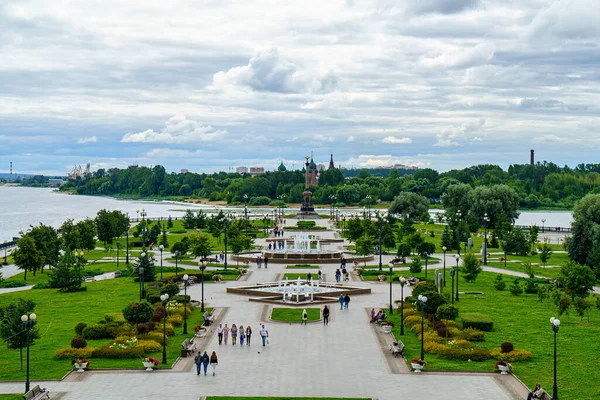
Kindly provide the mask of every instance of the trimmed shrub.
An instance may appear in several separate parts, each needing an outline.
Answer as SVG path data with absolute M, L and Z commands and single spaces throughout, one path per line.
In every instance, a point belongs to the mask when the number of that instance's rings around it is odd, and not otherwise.
M 403 312 L 404 318 L 406 318 L 410 316 L 419 316 L 420 318 L 420 313 L 413 308 L 405 308 Z
M 441 322 L 442 322 L 449 328 L 458 328 L 458 323 L 453 320 L 442 319 Z
M 116 337 L 116 331 L 115 327 L 107 324 L 90 324 L 83 329 L 82 333 L 82 337 L 87 340 L 108 339 L 112 339 Z
M 42 282 L 35 285 L 34 285 L 32 289 L 47 289 L 52 288 L 51 283 L 49 282 Z M 79 288 L 78 292 L 79 291 L 83 291 L 88 289 L 86 288 Z
M 497 360 L 505 361 L 510 362 L 521 361 L 525 361 L 531 359 L 534 355 L 529 351 L 519 349 L 506 353 L 502 353 L 500 348 L 496 348 L 491 351 L 491 357 Z
M 182 325 L 183 321 L 183 317 L 180 315 L 172 315 L 174 316 L 169 316 L 167 319 L 167 323 L 169 323 L 176 327 L 178 327 Z
M 469 328 L 473 328 L 482 331 L 487 332 L 492 331 L 493 327 L 493 322 L 490 317 L 484 314 L 478 313 L 466 313 L 461 317 L 463 329 Z
M 82 349 L 83 348 L 87 347 L 87 341 L 84 339 L 80 337 L 77 337 L 72 339 L 70 344 L 72 348 Z
M 456 320 L 458 316 L 459 312 L 458 308 L 451 304 L 442 304 L 444 305 L 440 305 L 437 309 L 436 315 L 438 319 L 452 320 Z
M 504 282 L 502 274 L 498 274 L 494 282 L 494 287 L 498 290 L 500 291 L 505 290 L 506 286 L 506 283 Z
M 54 358 L 59 360 L 66 359 L 89 358 L 91 357 L 93 352 L 96 349 L 91 347 L 87 347 L 85 348 L 64 348 L 56 350 Z
M 124 324 L 119 326 L 115 329 L 115 337 L 124 336 L 130 337 L 135 336 L 135 325 L 128 324 Z
M 404 323 L 407 327 L 412 328 L 412 326 L 417 325 L 421 326 L 420 325 L 421 321 L 421 316 L 417 315 L 412 315 L 414 316 L 409 316 L 404 318 Z
M 485 341 L 485 332 L 472 328 L 466 328 L 455 335 L 456 337 L 457 338 L 472 342 L 480 342 Z
M 148 323 L 139 324 L 138 327 L 138 334 L 142 334 L 150 332 L 154 330 L 155 329 L 155 325 L 154 322 L 146 322 Z
M 514 345 L 510 342 L 503 342 L 500 347 L 502 353 L 508 353 L 514 350 Z
M 424 346 L 424 351 L 429 354 L 438 354 L 439 351 L 443 351 L 446 347 L 445 345 L 434 341 L 425 341 Z
M 515 279 L 509 289 L 511 294 L 515 296 L 521 295 L 523 292 L 523 290 L 519 283 L 519 279 Z
M 160 307 L 156 308 L 155 309 L 154 318 L 153 316 L 152 321 L 156 322 L 160 322 L 163 320 L 164 316 L 164 310 L 161 305 Z
M 175 331 L 173 325 L 167 322 L 166 325 L 166 333 L 168 336 L 172 336 L 175 335 Z
M 77 324 L 74 329 L 78 337 L 82 337 L 82 333 L 84 329 L 87 325 L 86 323 L 81 322 Z
M 96 358 L 124 359 L 131 359 L 144 357 L 144 348 L 136 346 L 127 348 L 123 350 L 117 349 L 112 349 L 106 346 L 93 350 L 91 357 Z
M 2 280 L 4 281 L 0 282 L 0 287 L 5 288 L 10 288 L 23 287 L 27 285 L 27 281 L 17 280 Z
M 445 342 L 445 339 L 437 334 L 433 332 L 427 332 L 427 330 L 424 334 L 424 338 L 426 342 L 428 341 L 432 342 L 443 343 Z
M 464 348 L 456 346 L 447 346 L 442 349 L 438 349 L 437 357 L 440 359 L 456 360 L 465 361 L 484 361 L 489 360 L 491 356 L 489 351 L 485 349 L 478 346 L 474 346 L 471 348 Z
M 136 347 L 139 347 L 143 349 L 144 353 L 144 354 L 148 354 L 158 352 L 162 350 L 162 345 L 152 340 L 140 340 L 137 345 Z
M 138 335 L 138 340 L 141 341 L 153 341 L 157 343 L 162 345 L 163 341 L 163 333 L 158 331 L 154 331 L 147 333 Z M 167 339 L 167 344 L 168 342 L 168 336 Z

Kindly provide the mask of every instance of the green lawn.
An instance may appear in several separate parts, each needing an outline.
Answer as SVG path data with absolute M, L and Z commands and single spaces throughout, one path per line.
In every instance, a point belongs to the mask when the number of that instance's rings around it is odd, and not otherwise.
M 23 398 L 23 394 L 0 394 L 0 400 L 22 400 Z
M 232 396 L 208 396 L 205 400 L 371 400 L 371 398 L 343 398 L 321 397 L 254 397 Z
M 61 293 L 52 289 L 47 289 L 10 293 L 0 295 L 0 306 L 22 297 L 35 301 L 38 324 L 41 336 L 31 348 L 31 376 L 33 380 L 50 379 L 59 379 L 72 368 L 70 360 L 54 360 L 55 349 L 69 347 L 70 341 L 75 336 L 74 327 L 78 322 L 95 323 L 103 319 L 106 313 L 119 313 L 130 302 L 139 299 L 139 285 L 130 278 L 121 278 L 85 284 L 88 291 L 73 293 Z M 175 327 L 176 335 L 169 338 L 167 349 L 168 366 L 170 366 L 180 352 L 181 344 L 185 338 L 193 336 L 193 327 L 203 321 L 203 317 L 198 310 L 188 315 L 188 336 L 183 336 L 181 327 Z M 19 371 L 19 350 L 5 350 L 0 353 L 0 380 L 25 380 L 25 371 Z M 92 368 L 141 368 L 141 359 L 97 359 L 90 359 Z M 111 340 L 90 340 L 87 345 L 97 347 Z M 151 355 L 162 360 L 162 353 L 156 353 Z
M 290 322 L 297 323 L 301 322 L 303 309 L 297 308 L 273 308 L 271 314 L 271 319 L 275 321 L 286 322 Z M 320 320 L 320 308 L 306 308 L 308 317 L 308 322 L 316 321 Z
M 460 291 L 482 291 L 484 295 L 461 295 L 457 304 L 461 314 L 467 312 L 479 312 L 489 315 L 494 322 L 494 331 L 486 333 L 486 341 L 478 344 L 489 349 L 499 347 L 502 342 L 509 341 L 517 348 L 532 351 L 534 356 L 530 361 L 513 363 L 513 372 L 531 388 L 538 381 L 548 390 L 552 387 L 553 333 L 548 319 L 553 316 L 558 316 L 556 306 L 549 300 L 539 303 L 537 295 L 512 296 L 508 291 L 497 291 L 492 285 L 497 274 L 483 272 L 473 284 L 460 279 Z M 600 351 L 600 342 L 596 339 L 600 333 L 600 311 L 594 308 L 589 312 L 589 323 L 587 317 L 582 320 L 574 314 L 560 316 L 561 324 L 557 339 L 558 345 L 558 384 L 562 399 L 598 398 L 600 391 L 599 386 L 588 384 L 595 381 L 597 376 L 596 368 L 590 368 Z M 446 370 L 493 371 L 494 360 L 482 362 L 464 362 L 437 359 L 435 355 L 426 355 L 426 370 Z M 420 342 L 414 333 L 405 328 L 405 334 L 401 339 L 405 344 L 404 354 L 408 360 L 420 356 Z M 397 311 L 388 319 L 395 323 L 394 334 L 398 337 L 400 324 L 399 315 Z M 394 297 L 399 298 L 400 292 L 395 288 Z M 450 281 L 444 290 L 450 292 Z
M 319 269 L 319 266 L 317 265 L 301 264 L 298 264 L 294 265 L 290 265 L 286 266 L 286 269 Z

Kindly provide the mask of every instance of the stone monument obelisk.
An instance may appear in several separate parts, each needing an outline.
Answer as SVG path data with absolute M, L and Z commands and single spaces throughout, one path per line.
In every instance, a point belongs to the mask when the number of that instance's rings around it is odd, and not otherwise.
M 312 199 L 312 193 L 309 187 L 309 167 L 310 165 L 309 160 L 310 156 L 305 156 L 305 191 L 303 192 L 303 196 L 302 205 L 300 211 L 297 215 L 300 217 L 309 218 L 313 217 L 313 218 L 317 216 L 317 214 L 314 210 Z

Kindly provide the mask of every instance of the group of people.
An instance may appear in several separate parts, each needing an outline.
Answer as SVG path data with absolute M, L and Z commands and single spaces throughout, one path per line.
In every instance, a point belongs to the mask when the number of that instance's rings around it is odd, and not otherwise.
M 201 373 L 202 367 L 203 367 L 205 377 L 207 374 L 208 367 L 210 363 L 212 370 L 212 375 L 215 376 L 216 372 L 216 367 L 218 364 L 218 359 L 215 351 L 214 350 L 210 356 L 210 358 L 205 350 L 203 354 L 200 350 L 194 359 L 196 366 L 196 370 L 198 377 Z
M 375 308 L 372 308 L 371 313 L 371 318 L 370 323 L 378 323 L 382 321 L 385 321 L 387 317 L 387 315 L 383 309 L 381 309 L 376 313 L 374 309 Z
M 343 276 L 344 281 L 349 281 L 349 274 L 346 269 L 345 266 L 342 270 L 341 272 L 339 268 L 337 268 L 335 274 L 336 282 L 338 282 L 339 283 Z
M 340 310 L 344 309 L 348 309 L 349 304 L 350 300 L 350 297 L 347 293 L 346 295 L 340 295 L 339 300 L 340 306 Z
M 231 334 L 231 344 L 235 346 L 238 342 L 238 337 L 240 346 L 243 346 L 245 341 L 247 346 L 250 346 L 253 332 L 250 324 L 245 327 L 241 324 L 239 327 L 234 324 L 230 327 L 226 324 L 219 324 L 217 331 L 219 345 L 228 344 L 229 337 Z M 259 332 L 261 337 L 263 346 L 265 346 L 268 336 L 268 332 L 263 324 Z
M 321 281 L 322 279 L 322 273 L 320 269 L 318 272 L 318 280 Z M 312 279 L 312 274 L 309 272 L 307 275 L 307 281 L 311 281 Z
M 262 255 L 258 255 L 256 258 L 256 263 L 258 268 L 261 268 L 262 264 L 264 263 L 265 268 L 268 268 L 268 263 L 269 261 L 267 256 L 263 257 Z

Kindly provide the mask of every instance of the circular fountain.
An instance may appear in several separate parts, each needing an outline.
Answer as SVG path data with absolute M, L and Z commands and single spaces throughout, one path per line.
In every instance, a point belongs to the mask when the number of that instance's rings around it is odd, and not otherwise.
M 298 233 L 290 239 L 272 240 L 271 243 L 274 249 L 265 251 L 264 254 L 268 257 L 270 262 L 281 263 L 294 263 L 301 262 L 324 263 L 333 263 L 338 262 L 342 255 L 341 250 L 330 250 L 322 248 L 320 239 L 316 236 L 305 233 Z

